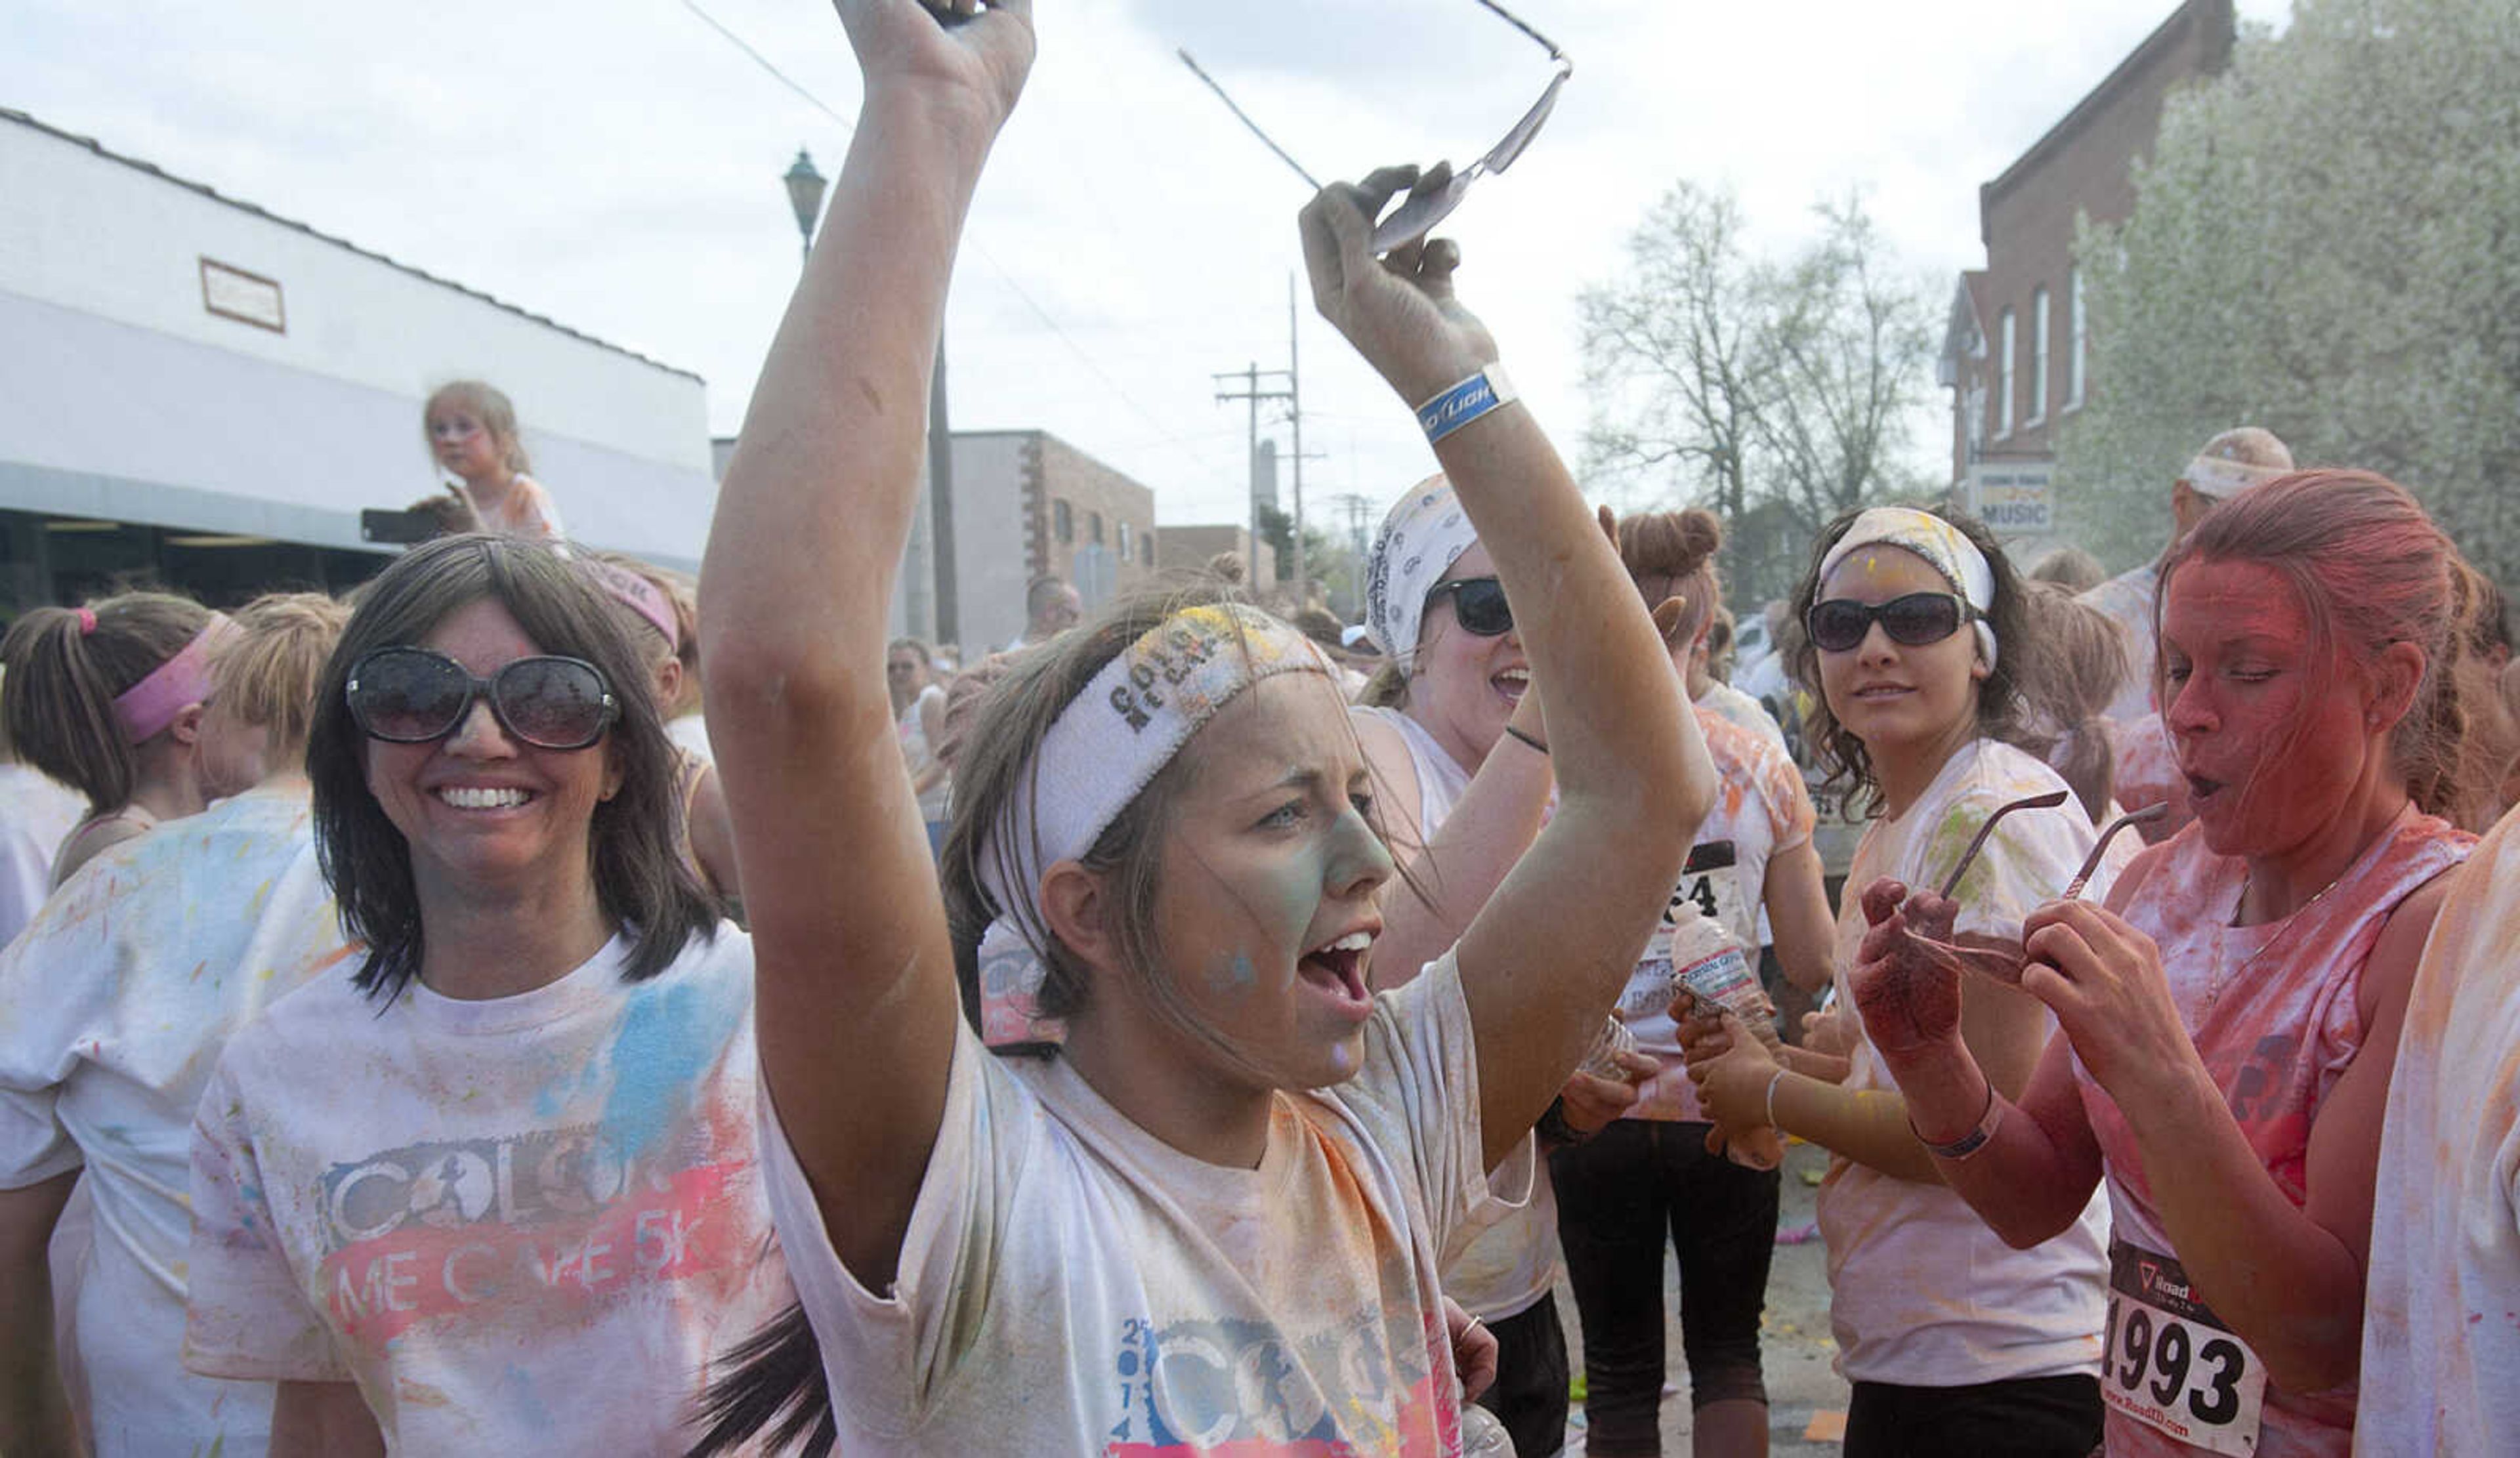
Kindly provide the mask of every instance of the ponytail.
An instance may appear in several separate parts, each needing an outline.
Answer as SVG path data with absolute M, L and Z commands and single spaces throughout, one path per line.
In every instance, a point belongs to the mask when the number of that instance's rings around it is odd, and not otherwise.
M 836 1447 L 836 1422 L 819 1345 L 800 1303 L 793 1304 L 728 1353 L 729 1371 L 709 1386 L 700 1401 L 697 1419 L 704 1429 L 685 1458 L 715 1458 L 751 1448 L 822 1458 Z
M 0 641 L 0 663 L 6 664 L 8 691 L 0 703 L 10 741 L 22 761 L 85 795 L 92 814 L 108 814 L 129 804 L 137 789 L 138 760 L 114 710 L 114 699 L 186 648 L 210 621 L 210 613 L 196 602 L 163 594 L 138 593 L 103 599 L 86 608 L 36 607 L 22 615 Z

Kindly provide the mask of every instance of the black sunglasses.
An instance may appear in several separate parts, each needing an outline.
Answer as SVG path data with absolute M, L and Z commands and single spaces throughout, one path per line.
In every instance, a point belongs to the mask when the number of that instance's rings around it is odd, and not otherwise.
M 1453 598 L 1456 619 L 1464 631 L 1476 637 L 1498 637 L 1513 630 L 1514 619 L 1500 580 L 1493 576 L 1441 581 L 1429 590 L 1426 600 L 1430 604 L 1438 597 L 1450 593 Z
M 502 729 L 526 744 L 548 750 L 577 750 L 595 745 L 621 711 L 600 669 L 584 660 L 552 654 L 515 659 L 488 678 L 477 677 L 445 653 L 410 645 L 374 649 L 353 664 L 344 694 L 353 719 L 369 737 L 392 743 L 428 743 L 456 732 L 476 699 L 486 699 Z
M 1845 651 L 1858 646 L 1877 620 L 1893 642 L 1917 647 L 1944 641 L 1977 615 L 1962 598 L 1951 594 L 1921 593 L 1903 596 L 1876 605 L 1846 598 L 1831 598 L 1815 603 L 1808 611 L 1805 625 L 1812 643 L 1823 651 Z

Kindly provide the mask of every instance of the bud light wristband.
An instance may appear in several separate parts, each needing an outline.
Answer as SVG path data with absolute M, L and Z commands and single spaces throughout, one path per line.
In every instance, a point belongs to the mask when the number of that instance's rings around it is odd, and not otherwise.
M 1430 444 L 1438 442 L 1462 427 L 1519 398 L 1501 366 L 1494 363 L 1416 408 L 1417 418 Z

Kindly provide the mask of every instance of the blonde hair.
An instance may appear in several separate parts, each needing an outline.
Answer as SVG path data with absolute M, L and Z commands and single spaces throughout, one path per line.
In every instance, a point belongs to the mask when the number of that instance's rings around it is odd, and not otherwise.
M 428 437 L 428 423 L 442 406 L 461 408 L 472 414 L 492 435 L 507 467 L 518 474 L 530 472 L 530 460 L 522 444 L 516 410 L 508 396 L 487 382 L 475 379 L 460 379 L 446 383 L 431 393 L 425 405 L 423 420 L 425 444 Z
M 270 594 L 246 605 L 231 617 L 236 630 L 213 649 L 209 667 L 212 695 L 234 719 L 267 729 L 270 741 L 269 759 L 273 766 L 301 767 L 315 713 L 320 683 L 350 613 L 350 607 L 320 593 Z

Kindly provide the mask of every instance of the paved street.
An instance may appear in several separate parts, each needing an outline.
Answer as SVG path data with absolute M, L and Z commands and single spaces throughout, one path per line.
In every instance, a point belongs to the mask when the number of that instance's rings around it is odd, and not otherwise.
M 1831 1427 L 1821 1440 L 1809 1439 L 1816 1414 L 1826 1424 L 1843 1418 L 1849 1388 L 1831 1369 L 1835 1348 L 1829 1334 L 1824 1248 L 1815 1235 L 1804 1243 L 1776 1248 L 1764 1324 L 1764 1365 L 1771 1405 L 1772 1454 L 1778 1458 L 1835 1458 L 1841 1449 Z M 1665 1307 L 1669 1322 L 1670 1382 L 1681 1390 L 1666 1399 L 1661 1413 L 1665 1458 L 1685 1458 L 1689 1452 L 1690 1412 L 1678 1318 L 1677 1266 L 1666 1258 Z M 1826 1169 L 1826 1155 L 1812 1145 L 1797 1143 L 1788 1148 L 1779 1218 L 1781 1229 L 1807 1228 L 1812 1220 L 1816 1188 L 1810 1181 Z M 1566 1321 L 1573 1371 L 1582 1373 L 1581 1340 L 1572 1296 L 1561 1283 L 1557 1301 Z M 1582 1458 L 1581 1407 L 1578 1403 L 1564 1458 Z

